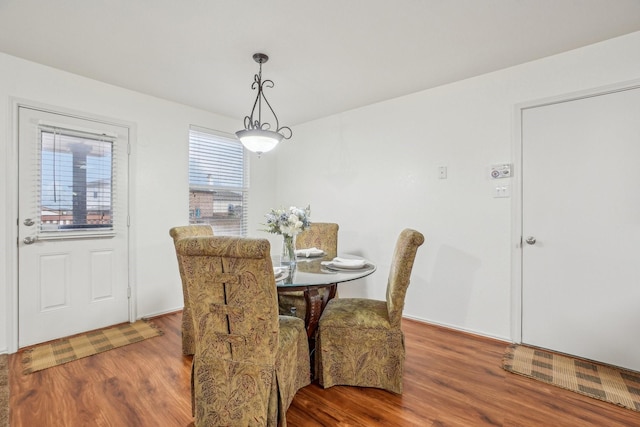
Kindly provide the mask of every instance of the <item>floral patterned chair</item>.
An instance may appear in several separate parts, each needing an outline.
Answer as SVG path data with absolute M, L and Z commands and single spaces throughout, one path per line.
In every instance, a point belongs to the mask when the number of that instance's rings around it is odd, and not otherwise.
M 333 258 L 337 256 L 337 244 L 339 225 L 334 223 L 320 223 L 312 222 L 308 228 L 300 233 L 296 237 L 296 247 L 302 249 L 306 249 L 314 247 L 324 251 L 327 257 Z M 306 314 L 306 304 L 303 291 L 279 292 L 279 306 L 280 314 L 285 315 L 294 315 L 305 320 Z M 319 291 L 323 293 L 323 298 L 326 298 L 326 289 Z
M 196 427 L 225 425 L 242 426 L 286 426 L 286 412 L 297 390 L 310 383 L 310 364 L 308 343 L 303 321 L 295 317 L 278 315 L 277 294 L 268 240 L 222 236 L 216 237 L 179 238 L 176 247 L 191 309 L 195 335 L 195 351 L 192 368 L 192 386 L 193 408 Z
M 406 293 L 417 249 L 424 241 L 424 236 L 416 230 L 404 229 L 397 240 L 387 284 L 386 301 L 356 298 L 344 298 L 331 300 L 326 307 L 319 321 L 316 345 L 316 372 L 320 383 L 325 389 L 334 385 L 346 385 L 381 388 L 398 394 L 402 394 L 402 382 L 405 355 L 404 336 L 400 326 Z
M 193 355 L 195 351 L 195 348 L 193 332 L 193 322 L 191 316 L 191 312 L 187 297 L 185 284 L 183 279 L 182 285 L 183 289 L 183 297 L 184 305 L 182 319 L 182 351 L 184 355 Z M 204 236 L 211 236 L 214 234 L 211 225 L 189 225 L 187 226 L 180 226 L 171 228 L 169 232 L 170 236 L 173 238 L 174 244 L 180 239 L 185 237 Z M 183 277 L 180 262 L 179 267 L 181 274 L 181 278 Z

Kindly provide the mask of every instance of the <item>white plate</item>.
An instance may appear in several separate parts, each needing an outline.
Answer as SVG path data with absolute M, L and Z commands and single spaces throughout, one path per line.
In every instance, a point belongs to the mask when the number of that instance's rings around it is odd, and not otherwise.
M 367 263 L 366 259 L 358 258 L 350 258 L 334 257 L 329 263 L 337 267 L 348 269 L 350 268 L 355 269 L 359 269 L 364 267 Z
M 331 265 L 329 265 L 324 266 L 324 267 L 329 270 L 333 271 L 352 272 L 356 272 L 366 270 L 372 267 L 368 263 L 361 267 L 341 267 L 329 264 Z
M 329 269 L 339 271 L 351 271 L 364 270 L 369 268 L 372 266 L 366 262 L 364 265 L 353 265 L 343 264 L 330 261 L 321 264 Z

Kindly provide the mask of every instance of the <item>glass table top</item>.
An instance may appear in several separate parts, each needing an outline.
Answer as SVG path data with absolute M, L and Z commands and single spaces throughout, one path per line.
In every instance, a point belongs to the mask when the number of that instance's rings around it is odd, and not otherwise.
M 274 273 L 279 269 L 283 270 L 280 274 L 276 274 L 276 283 L 278 288 L 283 288 L 309 286 L 324 286 L 336 283 L 341 283 L 366 277 L 376 271 L 376 265 L 367 259 L 363 268 L 351 269 L 334 269 L 329 266 L 322 264 L 333 259 L 333 257 L 324 256 L 326 257 L 310 258 L 298 257 L 297 262 L 292 268 L 286 265 L 280 265 L 279 256 L 273 256 L 274 266 Z M 339 254 L 341 258 L 357 259 L 362 260 L 363 258 L 358 256 L 347 254 Z

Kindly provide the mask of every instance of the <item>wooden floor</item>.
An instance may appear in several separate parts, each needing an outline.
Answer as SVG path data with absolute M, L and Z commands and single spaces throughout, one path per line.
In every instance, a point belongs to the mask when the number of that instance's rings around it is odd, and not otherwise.
M 403 395 L 399 396 L 381 390 L 339 386 L 324 390 L 315 383 L 298 392 L 287 414 L 289 426 L 566 426 L 640 426 L 640 413 L 629 410 L 505 372 L 500 366 L 506 343 L 449 330 L 405 319 L 402 327 L 405 331 L 407 352 Z M 164 331 L 165 335 L 29 375 L 21 375 L 21 353 L 10 355 L 10 423 L 12 427 L 53 426 L 151 426 L 155 427 L 192 426 L 189 380 L 191 359 L 181 355 L 180 333 L 181 313 L 158 317 L 153 321 Z

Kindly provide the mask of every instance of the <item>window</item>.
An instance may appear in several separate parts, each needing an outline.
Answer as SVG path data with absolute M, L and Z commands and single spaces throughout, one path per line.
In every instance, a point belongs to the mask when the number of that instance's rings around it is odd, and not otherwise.
M 112 186 L 114 170 L 113 155 L 115 138 L 107 135 L 100 135 L 74 130 L 42 125 L 39 127 L 40 143 L 39 157 L 40 161 L 39 204 L 41 213 L 40 230 L 42 238 L 60 236 L 60 233 L 72 234 L 79 231 L 113 231 L 113 207 Z
M 202 128 L 191 126 L 189 133 L 189 212 L 190 224 L 211 224 L 216 235 L 246 236 L 247 228 L 248 172 L 248 162 L 242 145 L 236 138 Z

